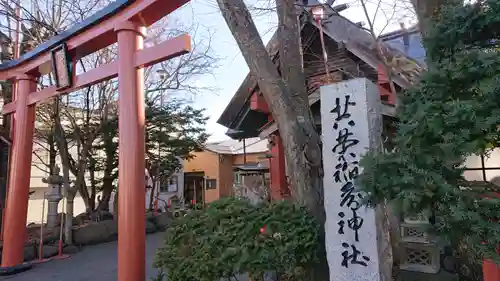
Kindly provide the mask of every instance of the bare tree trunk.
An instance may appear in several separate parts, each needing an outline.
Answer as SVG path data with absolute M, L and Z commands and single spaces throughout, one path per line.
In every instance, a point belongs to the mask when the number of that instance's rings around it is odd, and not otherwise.
M 85 97 L 85 121 L 83 129 L 84 136 L 80 138 L 83 142 L 82 152 L 79 164 L 77 179 L 79 190 L 81 195 L 84 200 L 87 212 L 90 216 L 95 209 L 95 193 L 93 189 L 90 195 L 86 185 L 85 177 L 85 173 L 88 166 L 87 162 L 90 157 L 90 148 L 92 145 L 92 141 L 90 137 L 91 106 L 90 101 L 91 92 L 86 90 Z
M 109 211 L 109 202 L 114 188 L 113 183 L 114 178 L 113 177 L 114 159 L 116 151 L 113 148 L 113 139 L 114 135 L 109 134 L 108 132 L 104 132 L 103 140 L 104 144 L 104 149 L 106 156 L 104 173 L 102 191 L 103 193 L 101 202 L 97 209 Z M 107 110 L 105 110 L 104 117 L 102 122 L 109 122 L 107 119 Z
M 116 220 L 118 217 L 118 189 L 115 193 L 114 197 L 113 206 L 113 210 L 115 218 Z
M 84 142 L 83 146 L 81 156 L 78 162 L 78 166 L 76 178 L 76 182 L 75 184 L 84 202 L 86 209 L 87 213 L 91 214 L 95 207 L 95 197 L 94 202 L 89 194 L 85 180 L 85 172 L 87 169 L 87 162 L 89 154 L 88 144 Z
M 64 230 L 65 238 L 65 243 L 69 245 L 73 244 L 72 235 L 73 217 L 74 203 L 74 199 L 77 191 L 75 187 L 71 187 L 70 182 L 70 166 L 68 146 L 66 141 L 61 123 L 59 109 L 59 104 L 56 100 L 55 105 L 54 123 L 55 125 L 54 135 L 61 159 L 62 164 L 63 178 L 63 182 L 66 198 L 66 209 Z
M 93 211 L 94 211 L 98 210 L 97 209 L 96 205 L 95 207 L 96 197 L 99 204 L 97 206 L 101 205 L 101 200 L 100 196 L 97 196 L 97 181 L 95 177 L 95 164 L 94 166 L 95 161 L 93 158 L 91 153 L 89 153 L 88 156 L 88 162 L 91 164 L 88 164 L 89 179 L 90 185 L 90 192 L 91 190 L 90 198 L 90 202 L 94 202 Z
M 439 13 L 442 8 L 449 5 L 453 6 L 458 5 L 463 5 L 464 1 L 462 0 L 410 0 L 415 10 L 419 22 L 419 26 L 420 30 L 424 36 L 429 32 L 432 22 L 431 22 Z
M 279 35 L 281 56 L 283 80 L 268 54 L 249 12 L 243 0 L 217 0 L 220 9 L 248 65 L 251 72 L 257 79 L 259 87 L 265 98 L 277 123 L 284 144 L 287 167 L 287 173 L 290 178 L 292 195 L 293 200 L 297 203 L 306 206 L 311 214 L 317 218 L 321 226 L 324 227 L 325 217 L 323 202 L 320 138 L 315 128 L 308 102 L 305 81 L 300 58 L 300 34 L 294 2 L 277 0 L 279 20 L 280 18 Z M 320 265 L 315 269 L 314 276 L 316 280 L 328 278 L 328 266 L 326 262 L 326 254 L 323 250 Z M 321 235 L 324 241 L 324 228 Z
M 158 168 L 154 166 L 150 166 L 148 169 L 149 179 L 151 180 L 152 186 L 150 186 L 150 197 L 148 209 L 150 211 L 152 211 L 154 207 L 154 198 L 156 187 L 156 181 L 158 177 L 157 172 Z M 148 184 L 147 181 L 146 184 Z
M 51 116 L 54 123 L 51 124 L 51 130 L 47 137 L 47 141 L 49 146 L 49 174 L 53 174 L 56 163 L 57 152 L 56 149 L 57 144 L 56 141 L 56 128 L 57 124 L 55 122 L 59 117 L 55 115 L 60 113 L 59 112 L 59 104 L 57 99 L 56 98 L 53 102 L 52 107 L 52 116 Z
M 276 2 L 279 22 L 278 25 L 279 51 L 280 67 L 282 79 L 290 91 L 290 95 L 297 104 L 297 106 L 308 104 L 308 96 L 306 86 L 306 80 L 303 70 L 302 57 L 300 49 L 301 43 L 301 29 L 299 25 L 299 14 L 303 9 L 296 6 L 295 0 L 277 0 Z
M 375 210 L 375 215 L 377 234 L 377 247 L 379 251 L 378 255 L 379 259 L 379 269 L 381 281 L 389 281 L 393 280 L 393 261 L 394 263 L 392 244 L 390 233 L 390 220 L 389 213 L 387 209 L 387 204 L 385 203 L 379 205 Z
M 57 155 L 55 145 L 55 139 L 53 131 L 52 133 L 50 133 L 48 137 L 49 153 L 49 173 L 52 174 L 56 164 L 56 157 Z
M 150 211 L 152 211 L 154 207 L 155 195 L 156 185 L 153 181 L 153 185 L 150 190 L 151 194 L 150 192 L 150 197 L 148 209 Z
M 259 35 L 249 12 L 242 0 L 217 0 L 224 17 L 234 36 L 251 71 L 258 78 L 258 83 L 278 125 L 280 133 L 283 138 L 286 152 L 288 173 L 293 184 L 292 189 L 294 200 L 306 206 L 317 215 L 324 218 L 324 211 L 322 203 L 322 192 L 319 188 L 322 174 L 321 167 L 321 155 L 319 135 L 315 129 L 308 104 L 298 104 L 292 97 L 291 90 L 288 89 L 270 58 Z
M 284 140 L 284 145 L 286 152 L 287 173 L 295 185 L 292 190 L 293 199 L 300 204 L 305 204 L 323 226 L 326 219 L 323 202 L 321 152 L 319 136 L 316 130 L 309 105 L 305 74 L 304 75 L 301 47 L 301 30 L 299 16 L 303 9 L 293 0 L 276 0 L 279 23 L 278 27 L 279 53 L 281 76 L 289 92 L 280 94 L 289 94 L 295 106 L 290 103 L 290 108 L 295 108 L 296 116 L 298 122 L 303 119 L 303 123 L 296 128 L 289 128 L 292 134 L 288 135 L 282 127 L 291 125 L 284 119 L 280 125 L 278 120 L 279 131 Z M 320 280 L 329 275 L 329 269 L 326 257 L 326 251 L 322 251 L 319 265 L 314 270 L 314 280 Z M 321 243 L 325 246 L 325 235 L 324 230 L 322 226 L 321 237 Z M 282 113 L 276 112 L 272 110 L 274 116 Z
M 104 211 L 109 211 L 109 202 L 111 198 L 111 195 L 113 191 L 113 180 L 108 177 L 104 176 L 103 180 L 102 197 L 99 205 L 96 209 Z
M 149 180 L 146 180 L 146 186 L 150 188 L 151 193 L 149 195 L 149 202 L 148 207 L 147 205 L 149 211 L 152 211 L 154 206 L 153 207 L 155 193 L 156 187 L 156 180 L 158 177 L 157 173 L 158 169 L 155 165 L 151 164 L 150 163 L 147 167 L 148 174 L 152 184 L 150 187 L 148 184 Z

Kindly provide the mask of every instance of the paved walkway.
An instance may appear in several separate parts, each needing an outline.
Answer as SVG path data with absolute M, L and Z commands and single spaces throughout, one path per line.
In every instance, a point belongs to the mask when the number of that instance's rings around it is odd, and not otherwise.
M 27 272 L 11 276 L 0 277 L 0 280 L 17 281 L 117 281 L 117 246 L 115 241 L 109 243 L 86 247 L 80 252 L 71 256 L 71 258 L 65 260 L 53 261 L 38 265 Z M 147 236 L 146 252 L 147 280 L 156 275 L 156 271 L 152 267 L 154 260 L 156 249 L 162 245 L 163 241 L 163 233 L 156 233 Z

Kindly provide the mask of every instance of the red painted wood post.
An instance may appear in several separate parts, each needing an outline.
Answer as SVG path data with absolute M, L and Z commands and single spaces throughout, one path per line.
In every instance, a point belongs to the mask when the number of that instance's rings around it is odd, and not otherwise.
M 483 260 L 483 281 L 500 281 L 500 267 L 490 260 Z M 493 196 L 498 197 L 500 197 L 500 193 L 493 193 Z M 498 248 L 496 253 L 500 254 L 500 248 Z M 487 199 L 490 196 L 486 196 Z
M 279 133 L 275 133 L 271 139 L 273 143 L 271 150 L 272 157 L 270 160 L 270 170 L 271 182 L 270 186 L 271 192 L 271 200 L 279 200 L 285 198 L 289 195 L 289 191 L 288 186 L 286 179 L 285 155 L 283 145 Z
M 4 243 L 2 254 L 2 267 L 9 267 L 21 264 L 24 260 L 24 246 L 26 238 L 26 222 L 28 209 L 30 180 L 31 174 L 31 166 L 33 143 L 33 137 L 35 121 L 35 105 L 28 106 L 28 95 L 32 92 L 36 91 L 36 82 L 34 78 L 26 75 L 21 75 L 17 77 L 18 83 L 18 91 L 16 101 L 15 123 L 11 162 L 10 178 L 5 212 L 4 231 L 3 235 Z
M 498 266 L 493 262 L 489 260 L 484 260 L 483 263 L 483 280 L 486 281 L 500 281 L 500 267 Z
M 145 127 L 144 82 L 144 69 L 135 67 L 135 55 L 136 51 L 143 49 L 143 41 L 145 34 L 145 28 L 131 22 L 125 22 L 115 27 L 118 39 L 119 126 L 119 167 L 118 220 L 118 281 L 145 281 L 145 196 L 144 187 L 146 183 L 144 175 L 145 167 Z
M 385 67 L 383 64 L 379 64 L 377 68 L 378 76 L 377 81 L 377 85 L 379 89 L 381 97 L 382 100 L 386 100 L 386 102 L 390 105 L 395 105 L 396 100 L 396 96 L 392 93 L 390 83 L 391 83 L 388 78 L 386 74 Z

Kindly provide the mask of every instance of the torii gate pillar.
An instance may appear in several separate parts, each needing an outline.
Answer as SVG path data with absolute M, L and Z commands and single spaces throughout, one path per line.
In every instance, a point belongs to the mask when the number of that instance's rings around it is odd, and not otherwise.
M 36 90 L 36 83 L 33 77 L 26 75 L 18 75 L 16 78 L 18 85 L 17 101 L 16 102 L 17 109 L 15 113 L 14 134 L 12 152 L 12 160 L 10 174 L 10 181 L 6 203 L 3 236 L 4 243 L 2 253 L 2 267 L 10 267 L 20 264 L 24 258 L 24 250 L 26 227 L 26 221 L 28 209 L 30 177 L 35 119 L 35 105 L 28 105 L 28 95 L 32 92 Z
M 145 153 L 144 72 L 143 67 L 135 68 L 135 56 L 136 52 L 143 49 L 143 40 L 146 29 L 135 23 L 129 22 L 124 22 L 115 27 L 118 40 L 118 73 L 119 107 L 119 178 L 120 190 L 118 197 L 118 280 L 123 281 L 132 281 L 143 280 L 145 275 L 145 263 L 136 261 L 138 256 L 145 256 L 145 200 L 140 200 L 144 195 L 145 179 L 144 175 L 145 165 L 144 157 Z
M 20 85 L 16 100 L 4 105 L 1 110 L 3 114 L 15 114 L 15 122 L 9 184 L 4 224 L 4 243 L 0 276 L 28 268 L 23 262 L 25 227 L 29 192 L 35 109 L 36 104 L 45 100 L 70 93 L 118 76 L 119 104 L 119 166 L 118 255 L 118 281 L 145 281 L 145 216 L 146 212 L 144 196 L 145 140 L 144 68 L 187 53 L 192 49 L 190 35 L 184 34 L 147 48 L 142 47 L 146 28 L 187 3 L 190 0 L 117 0 L 97 14 L 27 53 L 17 60 L 0 64 L 0 81 L 16 79 Z M 71 71 L 69 64 L 110 45 L 118 42 L 118 59 L 101 65 L 77 75 Z M 54 73 L 56 85 L 37 90 L 35 80 L 49 73 Z

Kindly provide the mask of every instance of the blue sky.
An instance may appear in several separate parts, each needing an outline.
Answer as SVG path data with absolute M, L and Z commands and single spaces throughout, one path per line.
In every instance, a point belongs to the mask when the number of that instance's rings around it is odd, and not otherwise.
M 219 91 L 203 93 L 195 97 L 194 106 L 198 108 L 206 108 L 206 114 L 210 117 L 206 129 L 212 136 L 211 141 L 227 139 L 225 135 L 226 128 L 216 123 L 218 118 L 248 73 L 248 68 L 241 54 L 239 49 L 222 17 L 214 0 L 193 0 L 190 4 L 176 13 L 176 17 L 185 22 L 193 22 L 211 30 L 213 37 L 212 45 L 215 52 L 222 59 L 220 68 L 216 69 L 214 75 L 203 77 L 198 83 L 216 87 Z M 378 11 L 374 21 L 376 32 L 387 32 L 398 28 L 400 20 L 409 25 L 415 21 L 405 6 L 398 4 L 393 17 L 395 1 L 402 4 L 401 0 L 384 0 L 383 8 Z M 254 17 L 257 26 L 265 43 L 268 41 L 274 32 L 277 22 L 276 16 L 272 13 Z M 335 5 L 343 3 L 347 3 L 352 7 L 341 14 L 355 22 L 366 21 L 366 17 L 357 0 L 337 0 Z M 266 5 L 267 0 L 249 0 L 247 4 L 258 6 Z M 372 19 L 376 9 L 376 5 L 368 3 L 369 14 Z M 390 22 L 385 18 L 391 18 Z

